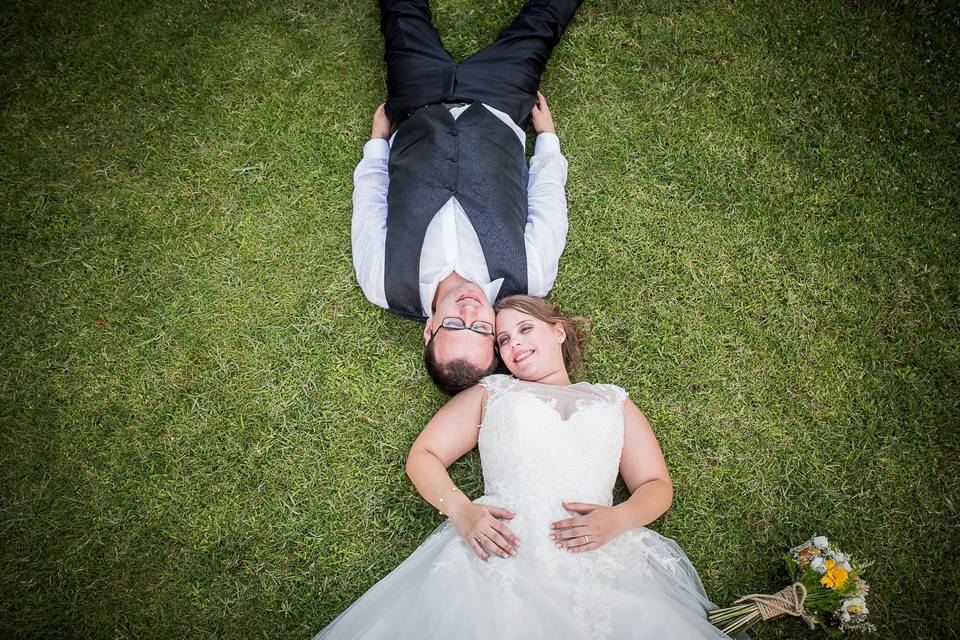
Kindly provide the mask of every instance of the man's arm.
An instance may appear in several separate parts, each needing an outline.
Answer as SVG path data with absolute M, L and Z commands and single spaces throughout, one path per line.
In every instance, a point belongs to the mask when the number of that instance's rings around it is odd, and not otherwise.
M 531 120 L 535 130 L 538 134 L 530 164 L 528 187 L 528 208 L 525 234 L 528 268 L 528 291 L 530 295 L 545 296 L 552 287 L 557 275 L 560 257 L 565 245 L 568 226 L 565 190 L 568 165 L 562 153 L 549 108 L 543 95 L 538 92 L 538 101 L 531 113 Z
M 354 171 L 353 211 L 351 230 L 352 255 L 358 283 L 369 301 L 383 308 L 388 307 L 385 295 L 384 280 L 384 267 L 387 208 L 389 146 L 390 123 L 384 112 L 384 106 L 380 105 L 374 115 L 371 138 L 363 147 L 363 157 Z

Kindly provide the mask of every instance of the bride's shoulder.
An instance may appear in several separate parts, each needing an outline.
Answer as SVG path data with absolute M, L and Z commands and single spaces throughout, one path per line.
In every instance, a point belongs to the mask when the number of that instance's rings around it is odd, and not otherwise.
M 513 386 L 517 383 L 517 379 L 510 375 L 502 374 L 492 374 L 481 379 L 479 383 L 486 391 L 489 397 L 492 397 L 498 393 Z
M 623 388 L 615 384 L 603 383 L 589 383 L 591 391 L 605 399 L 612 402 L 621 404 L 629 397 L 629 393 Z

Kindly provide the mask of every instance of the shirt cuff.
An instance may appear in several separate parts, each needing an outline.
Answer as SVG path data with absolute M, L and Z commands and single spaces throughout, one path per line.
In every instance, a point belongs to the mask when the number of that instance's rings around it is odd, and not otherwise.
M 363 151 L 363 158 L 372 160 L 379 159 L 389 159 L 390 147 L 388 141 L 381 138 L 373 138 L 364 144 Z
M 534 154 L 537 155 L 544 153 L 560 153 L 560 144 L 558 136 L 554 133 L 548 132 L 543 132 L 537 135 L 535 145 Z

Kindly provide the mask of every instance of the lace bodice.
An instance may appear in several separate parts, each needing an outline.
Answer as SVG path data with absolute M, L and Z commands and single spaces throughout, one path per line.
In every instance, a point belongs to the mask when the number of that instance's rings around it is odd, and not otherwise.
M 623 439 L 623 403 L 627 395 L 624 390 L 613 385 L 582 383 L 561 387 L 523 381 L 504 375 L 492 375 L 482 381 L 488 396 L 478 439 L 485 487 L 485 500 L 537 519 L 565 516 L 559 503 L 575 501 L 610 505 L 618 471 Z

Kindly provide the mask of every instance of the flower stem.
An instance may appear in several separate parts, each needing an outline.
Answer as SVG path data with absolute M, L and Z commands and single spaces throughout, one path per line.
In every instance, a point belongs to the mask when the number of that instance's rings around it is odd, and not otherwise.
M 747 604 L 743 604 L 712 611 L 708 615 L 709 620 L 714 624 L 739 617 L 740 615 L 753 609 L 757 606 L 752 603 Z
M 758 611 L 754 610 L 740 619 L 733 622 L 725 628 L 721 629 L 722 632 L 732 637 L 734 637 L 749 628 L 755 622 L 760 619 L 760 615 Z

